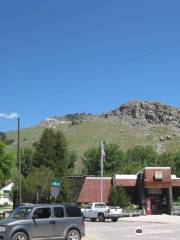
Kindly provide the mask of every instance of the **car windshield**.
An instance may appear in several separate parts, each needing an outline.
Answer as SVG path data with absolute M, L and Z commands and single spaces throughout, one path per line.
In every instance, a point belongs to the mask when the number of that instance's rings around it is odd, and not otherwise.
M 27 218 L 29 215 L 32 209 L 31 207 L 19 207 L 17 208 L 9 215 L 8 219 L 27 219 Z

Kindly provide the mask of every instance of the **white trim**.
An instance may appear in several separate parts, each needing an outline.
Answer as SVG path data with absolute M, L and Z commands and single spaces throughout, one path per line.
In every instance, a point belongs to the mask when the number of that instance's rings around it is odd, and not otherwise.
M 174 180 L 180 180 L 180 178 L 177 178 L 176 175 L 171 175 L 171 179 Z
M 155 169 L 160 170 L 163 169 L 161 170 L 166 169 L 172 169 L 169 167 L 146 167 L 143 169 Z
M 100 177 L 87 177 L 84 179 L 88 179 L 99 180 L 102 178 Z M 113 178 L 111 177 L 103 177 L 103 179 L 106 179 L 111 180 Z
M 137 179 L 137 175 L 125 175 L 121 174 L 123 175 L 117 174 L 115 175 L 115 179 L 120 179 L 124 180 L 122 179 L 126 180 L 130 179 L 129 180 L 133 179 Z

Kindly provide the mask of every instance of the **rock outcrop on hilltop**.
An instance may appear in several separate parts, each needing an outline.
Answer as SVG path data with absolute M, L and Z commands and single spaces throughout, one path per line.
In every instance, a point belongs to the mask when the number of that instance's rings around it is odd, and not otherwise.
M 180 109 L 158 102 L 144 101 L 135 100 L 122 105 L 118 108 L 111 111 L 105 114 L 105 117 L 117 117 L 122 120 L 129 120 L 132 124 L 136 125 L 137 124 L 144 124 L 148 123 L 153 124 L 163 124 L 175 126 L 180 128 Z

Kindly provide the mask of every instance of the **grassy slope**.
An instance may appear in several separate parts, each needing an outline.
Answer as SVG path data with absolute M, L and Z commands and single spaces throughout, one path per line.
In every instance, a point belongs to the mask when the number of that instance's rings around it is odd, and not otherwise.
M 76 126 L 69 126 L 61 124 L 55 129 L 61 130 L 66 136 L 69 143 L 69 147 L 73 150 L 77 152 L 79 156 L 88 148 L 93 146 L 97 146 L 103 139 L 108 143 L 116 143 L 124 148 L 128 148 L 139 142 L 142 142 L 140 134 L 136 134 L 136 131 L 130 128 L 124 124 L 120 124 L 119 122 L 115 123 L 111 123 L 111 121 L 103 118 L 100 118 L 90 122 L 84 122 Z M 40 136 L 44 127 L 37 126 L 33 128 L 21 129 L 21 147 L 31 147 L 33 142 L 35 142 Z M 14 132 L 7 133 L 8 138 L 12 138 L 16 140 L 12 145 L 7 148 L 14 149 L 17 144 L 16 138 L 18 133 Z
M 82 123 L 76 126 L 69 126 L 65 124 L 61 124 L 56 127 L 56 129 L 63 131 L 67 138 L 69 145 L 70 149 L 75 151 L 78 156 L 77 168 L 79 168 L 81 164 L 81 159 L 84 152 L 89 148 L 94 146 L 98 146 L 103 139 L 108 143 L 114 143 L 118 144 L 121 148 L 123 150 L 134 147 L 136 144 L 145 145 L 153 145 L 156 149 L 158 144 L 163 152 L 164 149 L 175 151 L 180 150 L 180 135 L 178 132 L 174 137 L 174 130 L 169 127 L 161 125 L 149 125 L 133 128 L 128 125 L 127 122 L 121 122 L 115 119 L 96 118 L 92 121 Z M 32 147 L 33 142 L 37 141 L 41 135 L 43 127 L 39 125 L 31 128 L 21 129 L 21 147 Z M 168 135 L 172 136 L 172 140 L 161 142 L 160 140 L 160 136 L 166 136 Z M 17 139 L 17 132 L 10 132 L 6 135 L 10 138 Z M 15 150 L 17 145 L 16 139 L 13 144 L 6 149 L 8 150 Z

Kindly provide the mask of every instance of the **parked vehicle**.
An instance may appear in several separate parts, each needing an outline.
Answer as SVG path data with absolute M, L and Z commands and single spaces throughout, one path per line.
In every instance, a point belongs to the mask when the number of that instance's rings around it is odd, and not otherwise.
M 175 215 L 180 216 L 180 204 L 178 203 L 173 203 L 173 207 L 171 213 L 173 215 Z
M 37 205 L 22 206 L 15 209 L 10 215 L 7 219 L 0 221 L 0 239 L 5 240 L 31 240 L 39 238 L 40 239 L 49 239 L 51 238 L 60 239 L 73 240 L 71 239 L 80 240 L 85 234 L 85 227 L 82 215 L 80 208 L 74 205 L 66 204 L 43 204 Z
M 110 207 L 105 204 L 106 203 L 97 202 L 96 202 L 88 204 L 85 208 L 82 208 L 81 210 L 83 214 L 84 219 L 88 218 L 92 220 L 90 221 L 96 221 L 98 219 L 99 222 L 104 222 L 106 218 L 107 219 L 111 219 L 114 222 L 118 221 L 118 218 L 122 216 L 122 209 L 118 207 Z

